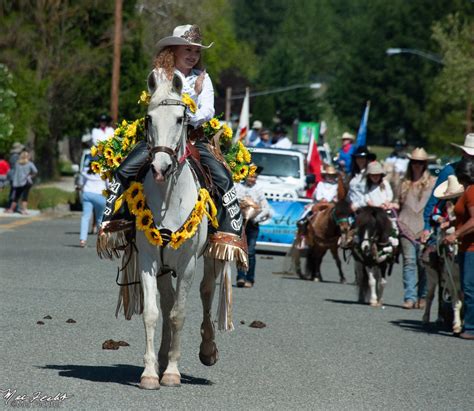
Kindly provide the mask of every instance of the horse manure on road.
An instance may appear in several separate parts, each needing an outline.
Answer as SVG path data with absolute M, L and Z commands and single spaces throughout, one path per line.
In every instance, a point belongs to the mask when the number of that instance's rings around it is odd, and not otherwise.
M 46 324 L 42 321 L 37 321 L 36 325 L 37 324 L 39 325 L 43 325 Z
M 245 325 L 245 321 L 243 319 L 242 321 L 241 319 L 240 324 Z
M 265 328 L 266 326 L 266 324 L 261 321 L 257 320 L 254 320 L 249 326 L 249 327 L 254 328 Z
M 74 319 L 70 318 L 65 322 L 68 323 L 76 323 L 76 321 Z
M 107 340 L 102 344 L 102 349 L 113 350 L 117 350 L 121 347 L 129 346 L 129 343 L 126 342 L 121 340 L 119 341 L 115 341 L 111 339 Z
M 43 317 L 43 319 L 48 319 L 49 320 L 53 318 L 49 315 L 45 315 L 47 316 Z

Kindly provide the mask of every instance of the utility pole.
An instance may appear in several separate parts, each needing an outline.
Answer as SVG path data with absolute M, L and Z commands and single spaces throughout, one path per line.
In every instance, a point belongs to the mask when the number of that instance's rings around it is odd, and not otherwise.
M 226 91 L 225 110 L 225 120 L 228 124 L 231 120 L 231 106 L 232 88 L 227 86 Z
M 113 123 L 117 123 L 118 119 L 119 91 L 120 77 L 121 46 L 122 40 L 122 10 L 123 0 L 115 0 L 114 34 L 113 62 L 111 92 L 111 115 Z

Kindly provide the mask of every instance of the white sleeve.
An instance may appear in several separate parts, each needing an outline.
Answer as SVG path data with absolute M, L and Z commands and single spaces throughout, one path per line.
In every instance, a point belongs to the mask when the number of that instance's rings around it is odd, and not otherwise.
M 198 108 L 195 113 L 190 113 L 190 124 L 195 127 L 199 126 L 203 123 L 209 121 L 213 117 L 215 113 L 214 102 L 214 92 L 212 82 L 208 74 L 206 74 L 204 79 L 201 93 L 199 94 L 197 104 Z
M 321 201 L 322 197 L 323 199 L 322 187 L 322 183 L 319 183 L 316 188 L 315 192 L 313 194 L 313 199 L 315 199 L 317 201 Z
M 393 192 L 390 183 L 386 180 L 384 178 L 383 184 L 384 182 L 386 194 L 386 201 L 388 202 L 392 202 L 393 200 Z

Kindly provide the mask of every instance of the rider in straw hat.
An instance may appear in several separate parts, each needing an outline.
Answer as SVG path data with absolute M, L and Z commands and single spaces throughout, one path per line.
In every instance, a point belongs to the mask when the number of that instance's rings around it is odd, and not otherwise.
M 338 173 L 334 166 L 327 166 L 322 172 L 323 181 L 319 182 L 313 195 L 313 199 L 317 202 L 332 202 L 337 200 L 338 178 Z
M 243 266 L 247 266 L 246 245 L 241 241 L 242 220 L 231 173 L 209 150 L 201 125 L 213 118 L 215 112 L 214 105 L 214 90 L 210 77 L 202 66 L 201 51 L 210 48 L 213 43 L 206 45 L 202 44 L 201 32 L 197 25 L 182 25 L 175 28 L 171 36 L 164 37 L 157 44 L 158 53 L 155 59 L 154 78 L 171 80 L 175 74 L 181 77 L 183 83 L 182 94 L 186 94 L 195 102 L 196 110 L 187 109 L 188 125 L 188 136 L 194 143 L 195 149 L 190 147 L 191 152 L 197 149 L 203 169 L 209 171 L 213 181 L 214 197 L 218 210 L 219 231 L 211 235 L 207 254 L 218 259 L 236 259 Z M 111 189 L 114 194 L 108 197 L 101 233 L 113 233 L 128 227 L 133 219 L 128 213 L 124 204 L 120 207 L 117 201 L 128 187 L 131 181 L 143 179 L 150 166 L 150 154 L 146 141 L 141 141 L 135 147 L 115 173 Z M 224 205 L 223 198 L 227 199 Z
M 435 206 L 437 202 L 437 198 L 432 194 L 425 207 L 423 216 L 424 220 L 424 230 L 421 239 L 422 243 L 426 242 L 430 234 L 431 230 L 430 221 L 431 215 Z M 461 149 L 463 158 L 468 159 L 474 159 L 474 133 L 470 133 L 465 136 L 464 144 L 462 145 L 452 143 L 450 144 Z M 435 188 L 442 183 L 446 181 L 449 175 L 454 175 L 456 166 L 460 162 L 456 162 L 447 165 L 442 169 L 439 175 L 434 186 Z

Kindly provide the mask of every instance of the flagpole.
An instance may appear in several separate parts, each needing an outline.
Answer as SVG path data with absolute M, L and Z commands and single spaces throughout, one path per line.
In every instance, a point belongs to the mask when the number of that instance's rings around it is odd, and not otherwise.
M 226 89 L 226 93 L 225 112 L 225 120 L 229 125 L 231 118 L 231 105 L 232 93 L 232 89 L 231 87 L 227 87 Z

